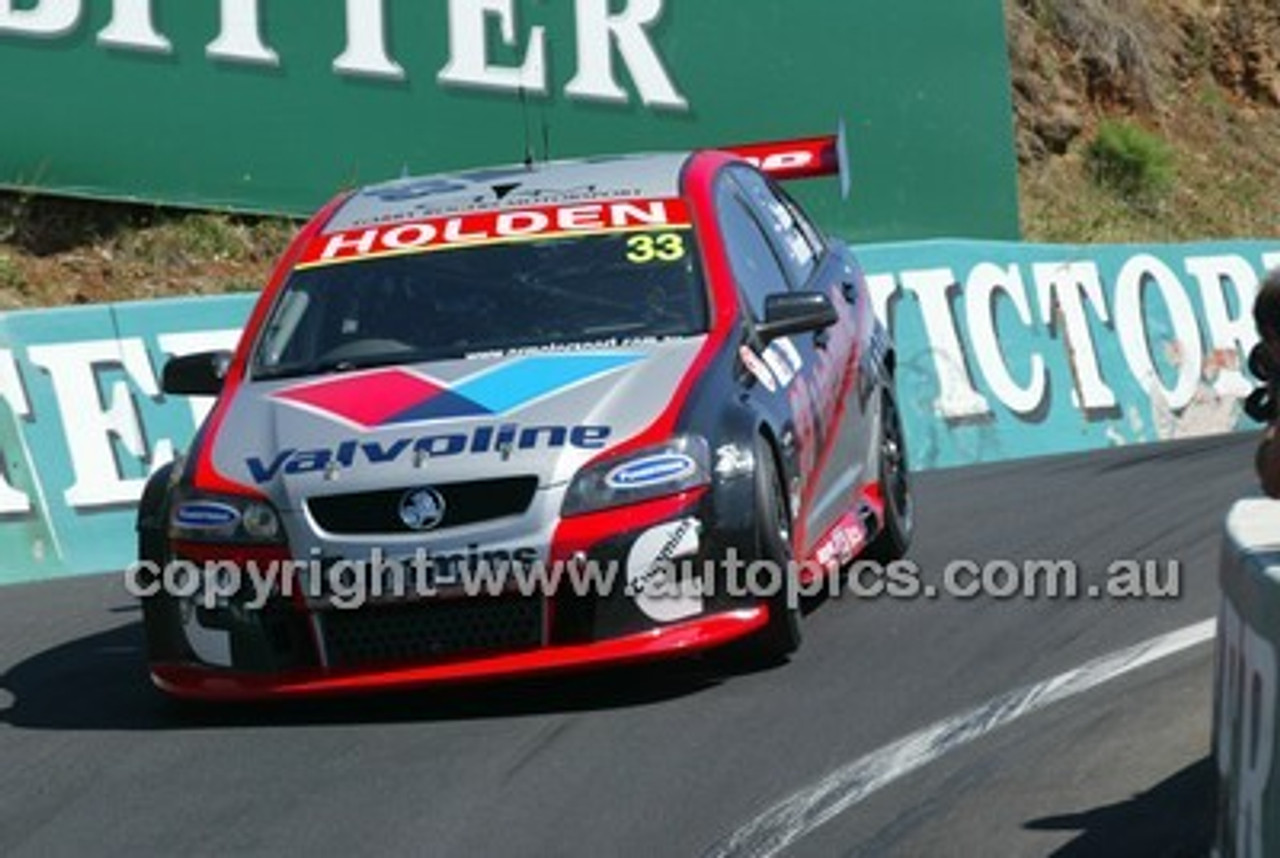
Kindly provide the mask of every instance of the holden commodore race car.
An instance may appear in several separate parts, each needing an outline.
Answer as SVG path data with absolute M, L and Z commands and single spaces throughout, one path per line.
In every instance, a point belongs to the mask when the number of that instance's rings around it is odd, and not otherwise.
M 158 687 L 181 698 L 232 699 L 334 694 L 634 662 L 734 645 L 755 656 L 779 661 L 801 642 L 795 583 L 835 575 L 855 557 L 899 558 L 911 540 L 912 508 L 902 428 L 894 396 L 895 349 L 873 310 L 862 271 L 848 246 L 821 233 L 777 182 L 843 173 L 843 138 L 835 136 L 730 149 L 542 163 L 396 181 L 340 195 L 303 227 L 256 304 L 236 352 L 176 356 L 162 373 L 167 394 L 217 396 L 187 455 L 148 481 L 138 518 L 140 558 L 156 569 L 204 570 L 192 588 L 154 586 L 143 598 L 150 671 Z M 270 585 L 248 587 L 246 568 Z

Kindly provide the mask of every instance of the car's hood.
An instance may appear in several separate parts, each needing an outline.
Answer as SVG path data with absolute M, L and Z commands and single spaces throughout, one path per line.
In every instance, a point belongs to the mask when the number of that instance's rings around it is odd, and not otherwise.
M 239 387 L 213 442 L 213 464 L 223 476 L 265 492 L 280 508 L 298 510 L 307 497 L 521 476 L 536 476 L 543 487 L 566 483 L 584 463 L 642 431 L 661 415 L 706 338 L 700 337 L 616 348 L 429 363 L 274 382 L 250 382 Z

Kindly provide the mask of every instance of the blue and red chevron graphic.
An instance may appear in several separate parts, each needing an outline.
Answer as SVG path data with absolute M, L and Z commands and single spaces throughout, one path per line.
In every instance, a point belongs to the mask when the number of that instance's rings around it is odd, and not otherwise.
M 519 358 L 448 383 L 402 368 L 384 369 L 301 385 L 273 393 L 274 399 L 368 429 L 439 420 L 489 417 L 507 414 L 553 394 L 616 371 L 644 359 L 642 355 L 614 354 L 553 354 Z

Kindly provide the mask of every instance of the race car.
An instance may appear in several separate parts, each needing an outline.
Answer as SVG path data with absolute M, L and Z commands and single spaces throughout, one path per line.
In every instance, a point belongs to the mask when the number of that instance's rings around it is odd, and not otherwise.
M 536 163 L 395 181 L 340 195 L 300 230 L 255 306 L 236 352 L 176 356 L 162 373 L 166 394 L 218 397 L 186 455 L 148 481 L 138 516 L 139 557 L 154 573 L 143 604 L 151 676 L 160 689 L 182 698 L 224 700 L 327 695 L 534 674 L 678 656 L 732 645 L 750 657 L 780 662 L 800 644 L 800 585 L 840 574 L 854 558 L 896 559 L 909 547 L 913 518 L 904 437 L 894 394 L 895 352 L 851 249 L 820 231 L 778 183 L 844 173 L 843 135 L 723 149 Z

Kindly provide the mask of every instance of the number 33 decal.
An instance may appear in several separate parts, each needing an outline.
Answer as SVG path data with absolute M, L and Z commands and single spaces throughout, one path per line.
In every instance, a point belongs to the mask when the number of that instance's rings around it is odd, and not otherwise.
M 659 235 L 642 234 L 631 237 L 627 243 L 627 260 L 635 264 L 648 264 L 654 262 L 673 262 L 683 259 L 686 254 L 684 237 L 677 233 L 664 233 Z

